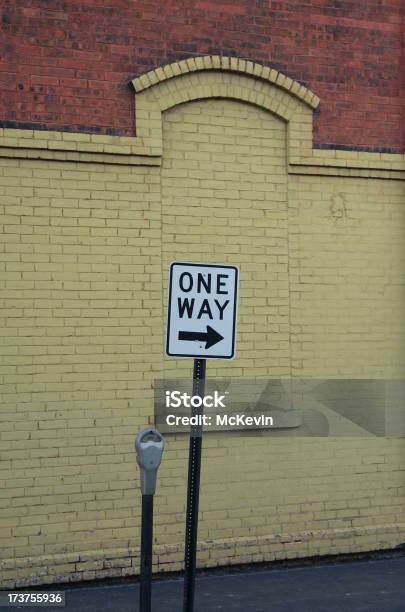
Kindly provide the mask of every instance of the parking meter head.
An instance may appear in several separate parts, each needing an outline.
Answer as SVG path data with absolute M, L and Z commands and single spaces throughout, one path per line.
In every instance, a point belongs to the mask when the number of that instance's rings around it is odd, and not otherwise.
M 161 461 L 165 443 L 162 435 L 155 429 L 149 428 L 137 434 L 135 442 L 135 447 L 137 459 L 141 474 L 141 490 L 143 495 L 151 495 L 155 494 L 157 471 Z

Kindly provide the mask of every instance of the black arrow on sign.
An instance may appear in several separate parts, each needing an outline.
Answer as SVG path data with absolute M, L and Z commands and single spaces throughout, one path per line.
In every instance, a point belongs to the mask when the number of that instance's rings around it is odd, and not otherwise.
M 210 326 L 208 324 L 205 332 L 179 331 L 178 336 L 178 340 L 197 341 L 206 342 L 205 350 L 213 346 L 225 338 Z

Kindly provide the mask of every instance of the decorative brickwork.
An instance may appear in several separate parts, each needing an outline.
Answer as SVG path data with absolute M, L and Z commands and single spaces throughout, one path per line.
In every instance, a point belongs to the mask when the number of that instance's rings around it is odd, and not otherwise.
M 290 92 L 298 98 L 305 102 L 314 109 L 318 107 L 320 101 L 318 97 L 302 85 L 270 67 L 233 57 L 209 56 L 192 58 L 161 67 L 156 70 L 151 71 L 133 80 L 133 85 L 136 92 L 139 92 L 160 82 L 180 75 L 203 70 L 212 70 L 229 71 L 251 75 L 261 80 L 276 84 L 277 86 Z
M 0 129 L 0 156 L 20 158 L 64 160 L 86 162 L 116 163 L 127 165 L 160 165 L 162 152 L 162 112 L 184 102 L 218 96 L 226 98 L 242 100 L 268 110 L 288 123 L 288 169 L 290 173 L 324 174 L 405 179 L 405 155 L 396 154 L 313 148 L 313 112 L 320 102 L 317 96 L 273 69 L 234 58 L 205 57 L 186 61 L 153 71 L 134 80 L 133 84 L 136 90 L 136 137 L 111 136 L 62 132 L 9 129 Z M 225 68 L 218 67 L 221 62 Z

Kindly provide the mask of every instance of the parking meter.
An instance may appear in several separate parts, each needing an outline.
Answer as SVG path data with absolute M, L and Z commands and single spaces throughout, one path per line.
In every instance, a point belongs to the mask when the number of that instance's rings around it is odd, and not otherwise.
M 156 487 L 157 472 L 161 461 L 164 448 L 164 440 L 161 434 L 156 429 L 146 429 L 136 435 L 135 446 L 137 457 L 137 462 L 140 468 L 141 476 L 141 489 L 142 495 L 154 495 Z
M 152 560 L 153 526 L 153 502 L 156 486 L 157 472 L 161 461 L 165 443 L 161 434 L 156 430 L 151 427 L 137 434 L 135 442 L 135 446 L 137 461 L 140 469 L 142 501 L 140 579 L 139 606 L 140 612 L 151 612 Z

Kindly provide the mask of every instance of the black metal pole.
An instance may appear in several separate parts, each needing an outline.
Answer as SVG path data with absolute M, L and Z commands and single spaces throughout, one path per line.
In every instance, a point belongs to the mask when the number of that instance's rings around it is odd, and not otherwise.
M 185 541 L 185 564 L 184 587 L 183 612 L 193 612 L 194 608 L 197 542 L 199 499 L 201 464 L 202 438 L 202 424 L 198 424 L 191 427 L 189 447 L 189 459 L 188 478 L 186 524 Z M 194 359 L 193 382 L 193 395 L 203 398 L 205 389 L 206 359 Z M 200 407 L 192 408 L 192 416 L 203 416 L 203 404 Z
M 153 495 L 142 495 L 142 512 L 141 535 L 141 554 L 140 577 L 140 587 L 139 608 L 140 612 L 151 612 L 151 594 L 152 572 L 152 550 L 153 528 Z

